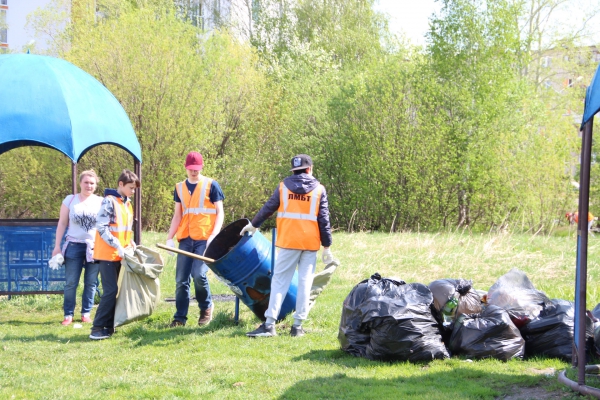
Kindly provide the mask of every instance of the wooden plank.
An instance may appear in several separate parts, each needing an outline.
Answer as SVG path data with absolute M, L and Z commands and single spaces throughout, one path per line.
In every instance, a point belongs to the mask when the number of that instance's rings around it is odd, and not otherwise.
M 193 258 L 201 260 L 208 263 L 214 263 L 215 261 L 214 259 L 205 257 L 176 248 L 166 246 L 157 242 L 156 246 L 164 250 L 184 255 Z

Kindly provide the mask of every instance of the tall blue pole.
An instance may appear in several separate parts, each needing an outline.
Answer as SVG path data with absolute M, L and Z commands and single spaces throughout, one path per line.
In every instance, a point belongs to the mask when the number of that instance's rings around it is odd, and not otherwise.
M 576 271 L 575 312 L 575 329 L 574 336 L 575 346 L 577 351 L 573 353 L 573 363 L 577 365 L 578 369 L 578 385 L 585 385 L 585 367 L 586 359 L 585 355 L 586 331 L 586 314 L 587 268 L 588 230 L 589 195 L 591 156 L 593 116 L 584 126 L 582 133 L 582 141 L 580 179 L 578 228 L 577 265 Z

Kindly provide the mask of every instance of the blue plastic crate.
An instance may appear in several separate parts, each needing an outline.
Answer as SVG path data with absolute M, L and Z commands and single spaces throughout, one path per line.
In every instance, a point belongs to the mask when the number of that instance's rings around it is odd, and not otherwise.
M 0 294 L 64 293 L 65 275 L 64 268 L 55 271 L 48 268 L 48 261 L 54 248 L 56 227 L 59 220 L 0 220 Z

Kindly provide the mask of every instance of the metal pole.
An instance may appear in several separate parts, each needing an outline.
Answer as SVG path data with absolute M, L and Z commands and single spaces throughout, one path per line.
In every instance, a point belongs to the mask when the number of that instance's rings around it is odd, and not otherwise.
M 77 194 L 77 162 L 73 162 L 71 165 L 72 183 L 72 194 Z
M 578 233 L 578 246 L 576 282 L 575 338 L 575 345 L 577 349 L 578 385 L 585 385 L 586 341 L 586 312 L 587 268 L 588 229 L 589 195 L 590 175 L 593 117 L 584 125 L 582 136 L 581 164 L 580 173 L 580 187 Z
M 239 296 L 238 298 L 236 294 L 235 303 L 235 310 L 234 321 L 235 325 L 238 325 L 239 323 L 239 305 L 240 301 Z
M 142 175 L 141 164 L 139 160 L 134 157 L 134 171 L 140 181 L 140 187 L 136 189 L 134 196 L 134 240 L 137 245 L 141 244 L 142 240 L 142 225 L 141 214 L 142 206 L 141 208 L 142 198 Z

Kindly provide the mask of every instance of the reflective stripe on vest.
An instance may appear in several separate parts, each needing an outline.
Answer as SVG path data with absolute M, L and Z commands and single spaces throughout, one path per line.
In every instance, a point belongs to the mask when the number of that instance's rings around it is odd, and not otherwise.
M 204 178 L 203 180 L 199 198 L 199 202 L 198 207 L 188 207 L 183 200 L 183 186 L 184 182 L 177 183 L 177 189 L 178 195 L 181 201 L 182 207 L 182 216 L 190 213 L 193 214 L 216 214 L 216 208 L 207 208 L 202 200 L 207 198 L 207 190 L 210 190 L 210 185 L 212 184 L 212 180 L 209 178 Z
M 320 189 L 317 195 L 312 195 L 311 198 L 310 210 L 308 214 L 297 213 L 287 212 L 288 205 L 289 199 L 289 190 L 284 184 L 282 189 L 284 210 L 283 212 L 278 212 L 277 217 L 282 218 L 297 219 L 302 220 L 317 221 L 317 216 L 316 211 L 318 197 L 320 200 Z M 321 188 L 320 187 L 307 194 L 298 196 L 307 196 L 313 194 L 316 190 Z
M 217 210 L 215 205 L 210 202 L 210 190 L 213 180 L 203 176 L 196 186 L 193 193 L 190 194 L 185 185 L 185 181 L 181 182 L 176 185 L 176 190 L 180 200 L 182 209 L 182 217 L 176 235 L 177 239 L 181 240 L 189 237 L 194 240 L 206 240 L 212 233 L 216 219 Z
M 323 192 L 323 188 L 320 184 L 311 192 L 304 194 L 299 194 L 291 192 L 282 182 L 279 189 L 280 195 L 280 204 L 277 216 L 277 226 L 278 232 L 276 245 L 283 248 L 303 250 L 310 250 L 317 251 L 320 247 L 320 233 L 317 219 L 321 196 Z

